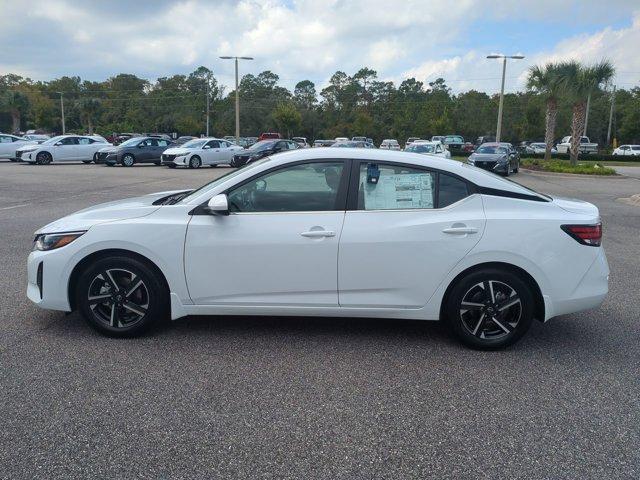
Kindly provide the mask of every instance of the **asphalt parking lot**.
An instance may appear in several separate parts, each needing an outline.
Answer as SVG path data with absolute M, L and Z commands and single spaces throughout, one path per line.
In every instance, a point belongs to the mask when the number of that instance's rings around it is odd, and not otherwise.
M 46 167 L 0 162 L 0 289 L 0 478 L 318 478 L 640 478 L 640 467 L 640 208 L 617 200 L 640 192 L 640 178 L 579 178 L 521 173 L 511 178 L 543 192 L 586 199 L 599 206 L 603 219 L 605 247 L 611 268 L 610 294 L 599 310 L 556 318 L 545 325 L 535 323 L 525 339 L 505 352 L 476 352 L 461 347 L 436 323 L 391 320 L 222 317 L 185 318 L 139 339 L 117 340 L 102 337 L 85 325 L 78 315 L 40 310 L 25 299 L 26 262 L 35 229 L 64 215 L 93 204 L 139 194 L 201 185 L 227 169 L 174 170 L 152 166 L 114 168 L 92 165 L 54 165 Z

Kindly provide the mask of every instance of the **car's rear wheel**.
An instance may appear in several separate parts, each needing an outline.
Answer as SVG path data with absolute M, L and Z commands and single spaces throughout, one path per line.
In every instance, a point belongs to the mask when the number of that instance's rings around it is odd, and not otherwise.
M 176 168 L 176 165 L 174 164 L 169 163 L 171 164 L 167 164 L 168 167 L 174 169 L 172 168 Z
M 52 157 L 50 156 L 52 155 L 47 152 L 41 152 L 37 154 L 36 159 L 36 163 L 40 165 L 49 165 L 52 161 Z
M 76 294 L 76 303 L 85 320 L 95 329 L 109 336 L 128 337 L 141 334 L 153 324 L 166 318 L 168 310 L 168 293 L 161 278 L 154 270 L 144 263 L 132 258 L 121 256 L 114 256 L 101 259 L 92 263 L 81 273 L 77 283 Z
M 122 159 L 121 161 L 122 165 L 126 167 L 130 167 L 134 165 L 135 161 L 135 159 L 133 155 L 129 154 L 125 154 Z
M 189 161 L 189 168 L 193 168 L 195 169 L 200 167 L 202 163 L 200 157 L 193 155 Z
M 483 349 L 496 349 L 503 348 L 518 341 L 529 329 L 533 318 L 534 306 L 533 294 L 528 284 L 517 275 L 507 270 L 488 268 L 469 273 L 459 280 L 453 287 L 448 296 L 445 308 L 446 319 L 451 330 L 461 341 L 472 348 Z

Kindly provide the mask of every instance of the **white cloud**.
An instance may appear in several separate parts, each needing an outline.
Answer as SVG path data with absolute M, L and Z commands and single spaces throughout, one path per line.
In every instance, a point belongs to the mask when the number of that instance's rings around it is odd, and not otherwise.
M 632 26 L 607 29 L 601 18 L 632 16 L 633 8 L 626 0 L 611 0 L 606 4 L 598 0 L 504 0 L 498 4 L 491 0 L 408 0 L 393 2 L 386 0 L 292 0 L 263 0 L 217 1 L 199 0 L 146 4 L 122 0 L 112 0 L 109 4 L 87 1 L 80 3 L 63 0 L 6 1 L 0 20 L 1 70 L 28 74 L 41 80 L 71 74 L 96 81 L 121 72 L 130 72 L 151 79 L 176 73 L 187 73 L 200 65 L 208 66 L 227 86 L 233 83 L 233 63 L 218 60 L 219 55 L 252 55 L 255 61 L 242 64 L 242 73 L 271 70 L 280 75 L 283 84 L 291 89 L 300 80 L 310 78 L 321 87 L 337 69 L 352 74 L 364 65 L 376 69 L 380 77 L 399 81 L 412 75 L 425 82 L 442 75 L 454 90 L 476 89 L 494 91 L 499 88 L 500 62 L 485 59 L 485 48 L 510 50 L 512 41 L 498 31 L 484 32 L 492 47 L 473 41 L 475 32 L 487 21 L 516 22 L 523 19 L 543 22 L 556 31 L 563 31 L 567 17 L 575 24 L 583 22 L 593 33 L 595 24 L 601 25 L 599 32 L 564 39 L 546 52 L 536 48 L 536 38 L 529 39 L 526 61 L 508 62 L 507 89 L 521 88 L 523 73 L 530 64 L 572 55 L 588 61 L 609 57 L 619 69 L 640 71 L 640 60 L 635 51 L 640 42 L 640 13 L 636 13 Z

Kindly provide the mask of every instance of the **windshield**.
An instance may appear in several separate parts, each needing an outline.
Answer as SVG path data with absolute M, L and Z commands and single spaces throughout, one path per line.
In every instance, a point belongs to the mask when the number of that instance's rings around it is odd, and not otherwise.
M 431 144 L 415 144 L 415 143 L 406 148 L 406 150 L 410 152 L 421 153 L 434 153 L 435 151 L 435 146 Z
M 198 148 L 204 145 L 208 140 L 196 139 L 197 140 L 193 140 L 186 142 L 183 146 L 183 148 Z
M 507 149 L 505 147 L 497 146 L 486 146 L 484 145 L 479 147 L 476 151 L 476 153 L 483 154 L 503 154 L 507 153 Z
M 275 142 L 272 140 L 264 140 L 254 144 L 247 150 L 252 151 L 261 151 L 269 149 L 273 146 Z
M 67 138 L 64 136 L 57 136 L 52 138 L 51 138 L 42 143 L 44 144 L 42 145 L 52 145 L 64 138 Z
M 447 143 L 463 143 L 463 138 L 459 136 L 447 136 L 444 138 L 444 142 Z
M 251 163 L 230 172 L 212 181 L 193 191 L 188 195 L 181 199 L 180 203 L 187 203 L 194 198 L 216 187 L 226 181 L 238 175 L 261 165 L 270 160 L 270 157 L 266 157 Z
M 144 139 L 139 137 L 135 137 L 128 140 L 127 140 L 120 144 L 120 147 L 125 147 L 134 146 L 138 144 L 139 142 L 143 140 Z

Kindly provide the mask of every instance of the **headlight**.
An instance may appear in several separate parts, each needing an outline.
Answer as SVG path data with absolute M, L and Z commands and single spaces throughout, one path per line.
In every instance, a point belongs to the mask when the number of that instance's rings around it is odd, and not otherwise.
M 468 157 L 468 163 L 473 164 L 475 163 L 475 159 L 471 157 Z
M 35 237 L 34 250 L 45 251 L 56 249 L 64 246 L 72 242 L 86 232 L 84 231 L 78 231 L 76 232 L 71 232 L 51 234 L 40 234 Z

